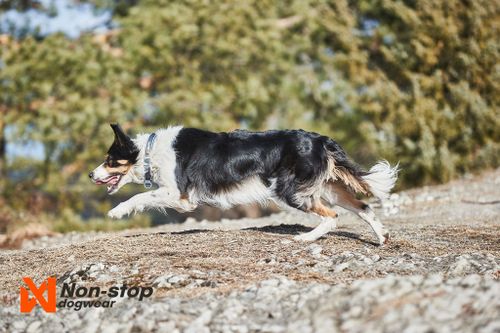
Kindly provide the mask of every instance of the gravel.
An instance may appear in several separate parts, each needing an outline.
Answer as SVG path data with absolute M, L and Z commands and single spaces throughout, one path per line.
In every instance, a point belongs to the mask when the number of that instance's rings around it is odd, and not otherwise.
M 330 285 L 317 283 L 301 283 L 282 277 L 263 281 L 225 295 L 208 293 L 196 298 L 186 299 L 174 297 L 141 301 L 123 300 L 111 309 L 59 310 L 56 315 L 43 313 L 39 310 L 27 317 L 19 314 L 13 307 L 2 309 L 3 316 L 0 322 L 5 331 L 14 332 L 137 332 L 144 331 L 167 332 L 368 332 L 497 332 L 500 328 L 500 283 L 492 277 L 474 274 L 449 279 L 440 273 L 425 276 L 417 275 L 404 277 L 391 275 L 376 280 L 359 280 L 351 284 Z
M 293 235 L 310 230 L 317 222 L 314 218 L 288 213 L 281 213 L 258 219 L 224 220 L 214 223 L 189 219 L 185 223 L 116 233 L 76 233 L 27 241 L 20 250 L 0 251 L 0 332 L 327 332 L 500 332 L 500 203 L 500 170 L 444 185 L 394 194 L 383 204 L 371 203 L 392 233 L 391 242 L 383 248 L 374 245 L 374 238 L 367 226 L 348 213 L 341 211 L 337 231 L 313 243 L 293 242 Z M 48 276 L 56 276 L 59 290 L 63 283 L 75 283 L 79 286 L 108 288 L 122 285 L 153 287 L 153 295 L 142 300 L 130 297 L 117 297 L 112 308 L 58 309 L 56 314 L 45 313 L 38 306 L 30 314 L 19 314 L 18 292 L 23 276 L 33 277 L 38 283 Z M 101 301 L 110 300 L 106 296 L 100 297 Z

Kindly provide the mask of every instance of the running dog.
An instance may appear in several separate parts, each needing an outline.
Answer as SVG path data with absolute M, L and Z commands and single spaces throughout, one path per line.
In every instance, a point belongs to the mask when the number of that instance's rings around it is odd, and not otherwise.
M 367 204 L 357 199 L 355 194 L 372 195 L 380 199 L 387 198 L 397 179 L 398 168 L 390 166 L 387 161 L 378 162 L 368 171 L 364 171 L 350 160 L 339 144 L 330 138 L 319 134 L 300 130 L 276 130 L 261 132 L 239 131 L 216 133 L 199 129 L 177 126 L 159 130 L 151 134 L 142 134 L 131 140 L 118 124 L 111 124 L 115 136 L 105 161 L 88 175 L 95 184 L 106 185 L 108 194 L 114 194 L 127 183 L 139 183 L 152 190 L 135 195 L 109 211 L 108 216 L 112 218 L 121 218 L 126 215 L 152 208 L 160 209 L 171 208 L 181 212 L 192 211 L 202 203 L 226 209 L 239 204 L 275 202 L 281 207 L 294 209 L 319 216 L 322 222 L 312 231 L 296 236 L 296 240 L 313 241 L 335 229 L 337 213 L 329 207 L 337 205 L 353 212 L 370 225 L 377 237 L 380 245 L 386 244 L 390 235 Z M 151 189 L 154 183 L 158 188 Z

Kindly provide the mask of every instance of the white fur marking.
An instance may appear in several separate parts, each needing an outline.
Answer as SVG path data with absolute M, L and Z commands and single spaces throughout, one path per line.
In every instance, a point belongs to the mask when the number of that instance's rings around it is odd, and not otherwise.
M 119 218 L 132 213 L 138 213 L 143 211 L 148 208 L 163 209 L 168 207 L 184 211 L 190 211 L 196 208 L 196 205 L 193 205 L 185 200 L 181 200 L 176 192 L 163 187 L 158 189 L 137 194 L 125 201 L 121 203 L 107 213 L 110 218 Z
M 368 184 L 373 195 L 378 198 L 382 200 L 388 198 L 391 190 L 394 186 L 397 179 L 397 174 L 399 170 L 397 164 L 395 167 L 391 168 L 390 164 L 386 161 L 379 161 L 369 170 L 369 174 L 362 177 Z
M 109 173 L 104 166 L 104 163 L 103 163 L 97 167 L 97 168 L 93 170 L 93 179 L 96 180 L 103 180 L 109 177 L 110 175 Z
M 161 187 L 167 187 L 172 191 L 177 191 L 181 195 L 177 187 L 175 174 L 176 160 L 176 154 L 173 148 L 173 144 L 182 127 L 183 126 L 176 126 L 164 129 L 156 130 L 157 138 L 152 148 L 150 153 L 153 181 Z M 144 170 L 143 161 L 145 152 L 145 148 L 149 135 L 150 134 L 141 134 L 143 135 L 138 135 L 134 142 L 140 149 L 138 161 L 134 166 L 134 174 L 138 183 L 142 183 L 144 176 Z
M 380 221 L 377 218 L 374 212 L 370 209 L 368 210 L 359 212 L 358 214 L 363 220 L 369 224 L 376 235 L 379 241 L 379 244 L 382 245 L 387 241 L 386 236 L 388 235 L 384 227 Z
M 301 241 L 315 241 L 336 228 L 336 223 L 335 219 L 328 217 L 321 217 L 321 221 L 319 225 L 317 227 L 310 231 L 306 233 L 301 234 L 294 237 L 294 240 Z
M 229 191 L 215 194 L 202 194 L 192 190 L 189 195 L 191 201 L 196 202 L 201 202 L 227 209 L 232 207 L 235 205 L 243 204 L 258 203 L 263 205 L 267 204 L 267 202 L 271 197 L 273 195 L 271 187 L 266 187 L 258 177 L 251 177 L 236 185 L 235 188 Z

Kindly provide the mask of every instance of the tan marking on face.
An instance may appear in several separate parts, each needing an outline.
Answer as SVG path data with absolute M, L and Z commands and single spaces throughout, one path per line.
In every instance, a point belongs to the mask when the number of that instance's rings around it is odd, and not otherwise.
M 117 167 L 110 167 L 105 165 L 104 167 L 108 173 L 113 174 L 118 174 L 116 173 L 123 174 L 127 174 L 131 167 L 130 163 L 125 165 L 121 165 Z

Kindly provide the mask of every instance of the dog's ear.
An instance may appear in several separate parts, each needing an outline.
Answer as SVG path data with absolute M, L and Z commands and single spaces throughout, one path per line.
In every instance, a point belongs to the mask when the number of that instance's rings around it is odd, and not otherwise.
M 134 163 L 137 161 L 137 157 L 139 153 L 139 149 L 138 148 L 133 141 L 123 130 L 118 124 L 109 124 L 113 130 L 115 135 L 114 142 L 108 150 L 108 155 L 111 155 L 119 159 L 126 159 L 132 163 Z
M 116 144 L 123 147 L 128 146 L 132 143 L 131 140 L 125 133 L 121 127 L 118 123 L 114 123 L 116 124 L 110 124 L 110 125 L 114 132 L 115 136 L 115 144 Z

